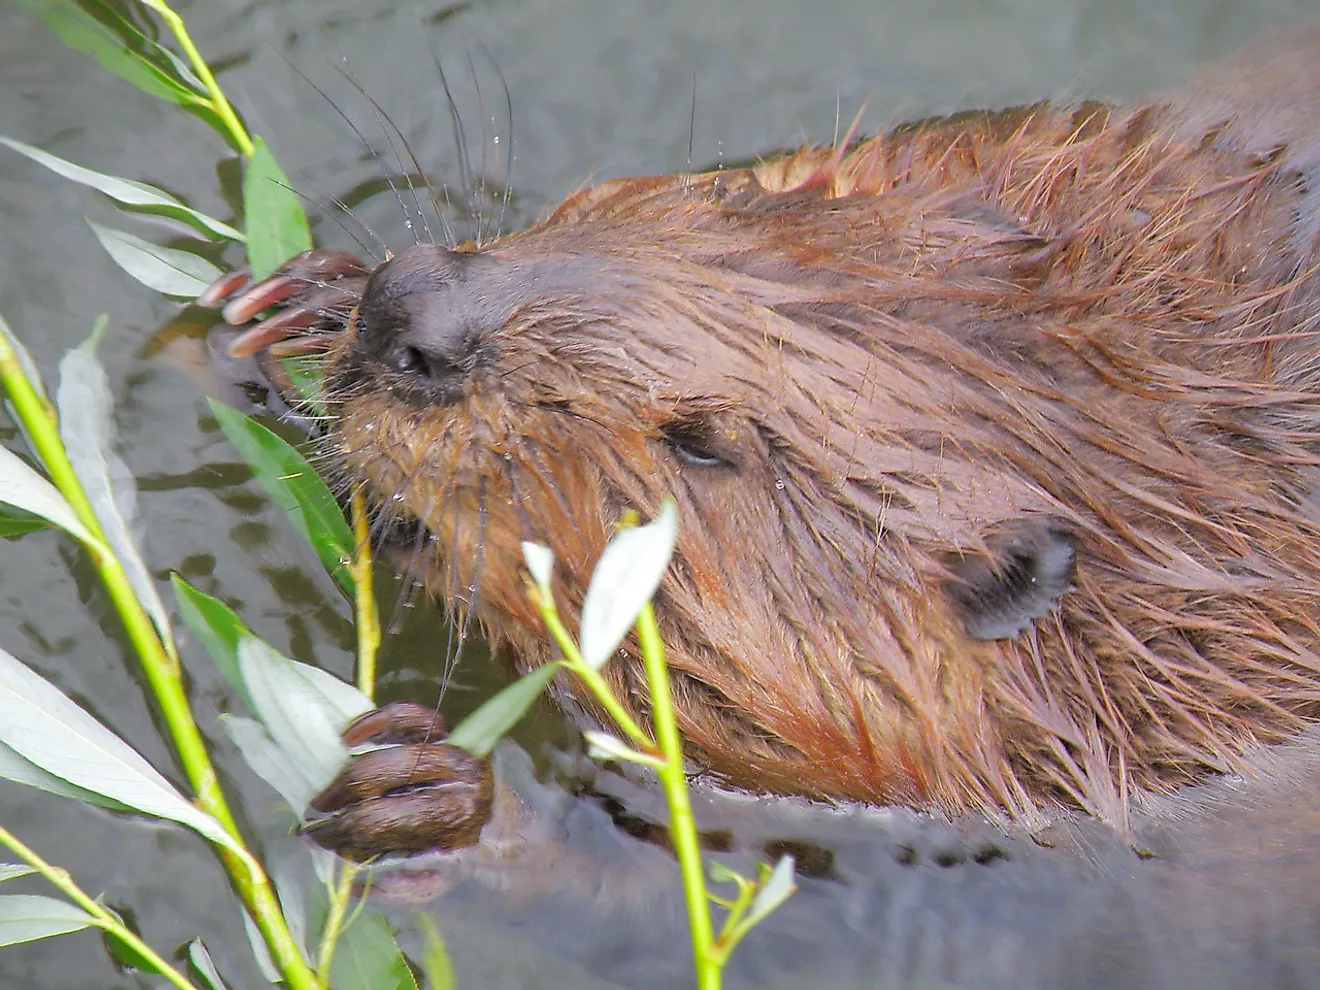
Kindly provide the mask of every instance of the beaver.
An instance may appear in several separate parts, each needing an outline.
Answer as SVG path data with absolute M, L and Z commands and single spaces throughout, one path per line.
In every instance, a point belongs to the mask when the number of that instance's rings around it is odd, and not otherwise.
M 345 488 L 364 491 L 383 527 L 402 534 L 425 586 L 527 670 L 553 655 L 526 586 L 520 542 L 541 541 L 555 552 L 556 601 L 573 626 L 595 561 L 626 511 L 650 515 L 669 497 L 679 506 L 678 547 L 654 603 L 673 678 L 674 705 L 694 768 L 733 788 L 1027 821 L 1052 808 L 1074 808 L 1124 828 L 1134 801 L 1241 768 L 1252 746 L 1288 739 L 1320 715 L 1320 368 L 1316 260 L 1320 155 L 1320 26 L 1256 45 L 1185 89 L 1129 106 L 1043 104 L 918 122 L 870 139 L 800 149 L 744 168 L 615 180 L 579 190 L 529 229 L 479 245 L 416 244 L 372 268 L 341 252 L 312 252 L 255 287 L 240 272 L 205 295 L 240 326 L 274 303 L 283 310 L 238 338 L 236 352 L 261 351 L 296 333 L 328 351 L 322 453 Z M 425 846 L 423 820 L 488 815 L 488 790 L 468 757 L 432 737 L 429 711 L 393 708 L 370 717 L 355 738 L 409 741 L 398 757 L 362 756 L 318 805 L 374 813 L 326 840 L 353 854 Z M 635 717 L 647 721 L 647 697 L 635 640 L 627 640 L 603 672 Z M 589 695 L 565 677 L 554 690 L 579 721 L 608 724 Z M 458 777 L 463 791 L 418 787 Z

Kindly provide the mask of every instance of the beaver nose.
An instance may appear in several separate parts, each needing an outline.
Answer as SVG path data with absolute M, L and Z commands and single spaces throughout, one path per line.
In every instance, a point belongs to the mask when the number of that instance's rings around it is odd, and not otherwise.
M 501 263 L 481 253 L 453 251 L 438 245 L 422 245 L 406 250 L 379 267 L 369 279 L 359 306 L 357 325 L 360 354 L 385 369 L 388 386 L 402 397 L 425 403 L 452 402 L 461 398 L 464 385 L 478 368 L 491 362 L 497 354 L 491 335 L 506 321 L 517 300 Z

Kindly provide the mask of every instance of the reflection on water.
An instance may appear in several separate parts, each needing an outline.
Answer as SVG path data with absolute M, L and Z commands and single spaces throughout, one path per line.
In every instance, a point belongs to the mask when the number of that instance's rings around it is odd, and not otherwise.
M 489 217 L 514 150 L 507 226 L 521 226 L 586 178 L 672 170 L 829 137 L 864 104 L 868 128 L 971 106 L 1002 105 L 1067 94 L 1120 98 L 1175 84 L 1270 23 L 1320 13 L 1320 3 L 1115 2 L 942 0 L 915 5 L 734 2 L 487 2 L 439 18 L 432 9 L 373 0 L 295 3 L 214 1 L 184 9 L 201 49 L 226 66 L 221 81 L 309 197 L 348 197 L 363 224 L 396 247 L 412 241 L 374 159 L 282 58 L 324 86 L 382 149 L 372 112 L 329 63 L 344 55 L 356 81 L 394 116 L 426 169 L 463 199 L 463 170 L 431 57 L 438 52 L 467 121 L 471 171 L 484 171 Z M 1286 794 L 1216 785 L 1207 793 L 1232 799 L 1188 817 L 1181 804 L 1158 808 L 1139 830 L 1145 859 L 1099 826 L 1059 826 L 1048 847 L 977 825 L 952 827 L 898 812 L 837 813 L 790 804 L 711 798 L 702 825 L 731 832 L 742 850 L 789 841 L 818 874 L 735 957 L 736 986 L 1306 986 L 1320 982 L 1316 829 L 1291 803 L 1317 789 L 1308 756 L 1294 753 Z M 47 371 L 104 310 L 112 322 L 101 351 L 116 383 L 124 457 L 144 484 L 148 560 L 232 601 L 274 645 L 345 674 L 351 639 L 333 587 L 278 513 L 258 494 L 208 417 L 192 380 L 146 345 L 167 324 L 167 339 L 196 339 L 203 318 L 140 290 L 102 254 L 79 214 L 106 219 L 106 204 L 13 156 L 0 157 L 0 307 Z M 534 810 L 538 841 L 515 868 L 477 864 L 434 906 L 465 986 L 690 986 L 683 918 L 667 854 L 618 830 L 602 802 L 537 784 L 516 755 L 507 772 Z M 214 166 L 225 150 L 197 124 L 117 82 L 9 5 L 0 8 L 0 131 L 107 172 L 154 181 L 219 217 L 233 214 L 235 170 Z M 128 822 L 4 786 L 4 822 L 113 903 L 130 906 L 157 946 L 175 946 L 200 933 L 235 986 L 260 986 L 225 879 L 202 843 L 173 829 Z M 172 769 L 114 625 L 82 566 L 55 534 L 0 543 L 0 642 L 77 696 L 167 772 Z M 92 934 L 0 951 L 0 986 L 135 986 L 115 971 Z M 386 643 L 384 698 L 433 699 L 435 620 L 414 609 Z M 280 861 L 298 859 L 272 796 L 221 743 L 220 760 L 249 820 Z M 191 643 L 184 653 L 205 729 L 218 740 L 211 717 L 235 703 Z M 496 687 L 500 675 L 472 656 L 445 702 L 451 722 Z M 605 777 L 596 786 L 622 800 L 634 818 L 662 818 L 649 795 Z M 313 221 L 321 244 L 355 247 L 327 210 Z M 544 714 L 519 736 L 533 754 L 558 723 Z M 513 101 L 506 121 L 500 74 Z

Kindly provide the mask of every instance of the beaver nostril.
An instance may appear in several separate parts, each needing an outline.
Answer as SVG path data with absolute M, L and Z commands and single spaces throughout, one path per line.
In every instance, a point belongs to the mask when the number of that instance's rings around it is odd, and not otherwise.
M 419 349 L 410 345 L 399 350 L 391 363 L 394 370 L 401 374 L 409 375 L 414 374 L 420 374 L 430 376 L 430 368 L 429 363 Z

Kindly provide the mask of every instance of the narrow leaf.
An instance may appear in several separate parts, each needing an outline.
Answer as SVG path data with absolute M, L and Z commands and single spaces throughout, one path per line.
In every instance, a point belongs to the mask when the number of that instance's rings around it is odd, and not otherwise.
M 36 788 L 66 798 L 120 812 L 133 811 L 127 805 L 73 784 L 38 767 L 6 745 L 0 743 L 0 778 Z
M 105 69 L 147 92 L 160 98 L 186 106 L 193 106 L 200 98 L 161 68 L 135 53 L 116 35 L 72 0 L 17 0 L 21 5 L 34 13 L 69 47 L 94 57 Z
M 208 951 L 200 939 L 194 939 L 188 945 L 187 958 L 192 970 L 203 982 L 208 990 L 227 990 Z
M 220 714 L 219 719 L 222 727 L 252 771 L 274 789 L 287 803 L 296 818 L 300 821 L 311 799 L 318 793 L 317 782 L 290 754 L 278 746 L 263 726 L 256 720 L 228 714 Z
M 466 717 L 447 737 L 446 742 L 464 749 L 478 758 L 484 758 L 522 716 L 543 692 L 561 663 L 553 662 L 539 667 L 503 689 Z
M 50 773 L 77 786 L 115 800 L 142 813 L 183 823 L 217 844 L 239 851 L 240 847 L 216 821 L 190 803 L 142 757 L 48 682 L 0 649 L 0 740 L 22 757 Z
M 107 252 L 129 275 L 148 287 L 163 294 L 191 299 L 197 296 L 221 275 L 220 269 L 194 253 L 157 245 L 129 233 L 106 227 L 88 219 L 88 223 Z
M 252 634 L 233 610 L 223 603 L 197 589 L 176 573 L 170 576 L 180 614 L 187 626 L 204 646 L 213 663 L 233 690 L 242 698 L 249 709 L 254 709 L 238 667 L 237 652 L 239 641 Z
M 415 916 L 417 926 L 420 930 L 423 942 L 423 948 L 419 962 L 426 985 L 430 990 L 457 990 L 457 974 L 443 937 L 431 914 L 420 912 Z
M 282 263 L 312 246 L 309 226 L 297 196 L 290 187 L 289 181 L 262 139 L 257 136 L 254 151 L 246 165 L 243 182 L 243 213 L 246 221 L 247 255 L 254 283 L 264 280 Z
M 607 733 L 596 731 L 585 731 L 582 736 L 588 744 L 588 754 L 592 759 L 627 762 L 648 766 L 657 769 L 664 768 L 665 759 L 635 750 L 614 736 Z
M 272 984 L 282 984 L 283 977 L 280 971 L 275 965 L 264 937 L 256 924 L 245 909 L 242 916 L 246 936 L 259 970 L 267 981 Z
M 33 874 L 37 872 L 35 868 L 25 864 L 18 864 L 0 863 L 0 882 Z
M 674 501 L 666 499 L 652 523 L 620 531 L 607 545 L 593 573 L 581 613 L 580 646 L 582 657 L 587 664 L 597 669 L 612 655 L 636 620 L 642 608 L 654 595 L 666 570 L 675 545 L 677 530 L 677 509 Z
M 239 667 L 260 721 L 277 746 L 287 754 L 306 782 L 307 796 L 293 795 L 302 801 L 294 806 L 299 809 L 333 779 L 349 756 L 339 734 L 352 719 L 373 707 L 371 702 L 353 688 L 322 672 L 293 662 L 277 653 L 259 639 L 247 638 L 240 642 L 238 649 Z
M 50 524 L 47 520 L 37 516 L 17 511 L 7 511 L 0 508 L 0 538 L 11 538 L 24 535 L 28 533 L 49 528 Z
M 742 922 L 745 927 L 750 928 L 760 922 L 782 904 L 795 891 L 795 861 L 791 855 L 782 855 L 770 873 L 761 884 L 754 900 Z
M 417 984 L 406 961 L 396 943 L 388 921 L 380 912 L 369 908 L 362 911 L 353 923 L 342 932 L 333 959 L 330 984 L 338 990 L 418 990 Z
M 244 240 L 243 234 L 234 228 L 192 208 L 168 193 L 146 183 L 103 174 L 73 163 L 33 146 L 11 138 L 0 136 L 0 143 L 44 166 L 62 177 L 97 190 L 124 205 L 175 219 L 188 224 L 201 233 L 237 241 Z
M 136 517 L 136 484 L 130 471 L 114 451 L 115 435 L 113 408 L 108 376 L 88 345 L 68 352 L 60 362 L 60 381 L 57 393 L 61 440 L 110 547 L 122 565 L 136 597 L 151 616 L 165 645 L 173 642 L 170 620 L 152 577 L 137 548 L 131 529 Z
M 524 541 L 521 545 L 527 568 L 541 595 L 549 602 L 551 593 L 551 581 L 554 559 L 553 553 L 549 547 L 536 543 Z
M 0 947 L 22 943 L 81 930 L 94 924 L 92 916 L 73 904 L 42 895 L 0 895 Z
M 19 340 L 2 316 L 0 316 L 0 333 L 6 340 L 15 353 L 21 370 L 28 383 L 43 400 L 49 401 L 37 366 L 26 346 Z
M 78 519 L 67 502 L 55 487 L 7 448 L 0 447 L 0 502 L 19 508 L 48 520 L 89 546 L 105 552 L 104 546 L 90 534 Z
M 209 398 L 210 407 L 223 431 L 251 467 L 259 482 L 272 498 L 289 516 L 293 524 L 316 551 L 323 565 L 348 593 L 352 593 L 352 577 L 346 564 L 352 557 L 355 545 L 352 533 L 337 503 L 327 487 L 299 452 L 270 430 L 234 409 Z
M 308 958 L 307 948 L 310 943 L 307 902 L 309 893 L 303 872 L 290 857 L 280 857 L 272 866 L 271 877 L 289 932 L 304 959 Z

